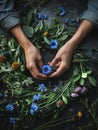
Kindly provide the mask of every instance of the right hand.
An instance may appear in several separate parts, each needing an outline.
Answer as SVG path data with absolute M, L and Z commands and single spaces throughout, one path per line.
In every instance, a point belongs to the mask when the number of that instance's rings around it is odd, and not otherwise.
M 37 48 L 33 45 L 32 45 L 25 50 L 26 65 L 28 69 L 34 78 L 41 80 L 43 80 L 47 79 L 47 76 L 43 74 L 40 72 L 41 68 L 43 65 L 42 58 L 40 54 L 40 51 L 37 49 L 39 48 Z

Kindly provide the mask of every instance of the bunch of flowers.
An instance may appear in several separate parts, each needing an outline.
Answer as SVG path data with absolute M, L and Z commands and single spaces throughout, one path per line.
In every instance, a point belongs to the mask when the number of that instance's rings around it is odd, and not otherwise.
M 0 107 L 1 105 L 0 112 L 0 116 L 4 118 L 5 123 L 11 123 L 15 128 L 15 124 L 17 128 L 17 124 L 21 121 L 23 121 L 27 119 L 30 120 L 35 120 L 36 117 L 42 118 L 47 117 L 55 117 L 53 116 L 64 108 L 74 99 L 86 93 L 91 87 L 96 85 L 96 81 L 92 76 L 93 71 L 87 63 L 89 59 L 81 54 L 79 53 L 75 53 L 75 54 L 72 61 L 72 65 L 69 71 L 67 76 L 65 76 L 64 80 L 57 79 L 56 81 L 54 80 L 40 81 L 36 83 L 35 79 L 33 78 L 27 70 L 25 66 L 25 59 L 24 53 L 20 46 L 15 38 L 8 39 L 4 36 L 2 36 L 2 39 L 0 47 L 1 47 L 0 60 L 0 85 L 1 83 L 0 92 Z M 30 11 L 24 19 L 23 17 L 23 29 L 27 36 L 41 51 L 45 51 L 49 50 L 52 52 L 50 53 L 55 52 L 73 35 L 75 30 L 66 30 L 65 28 L 65 24 L 60 24 L 55 18 L 49 27 L 41 18 L 41 25 L 38 24 L 38 20 L 36 16 L 33 19 L 31 11 Z M 46 74 L 47 75 L 51 73 L 56 70 L 56 67 L 52 67 L 47 64 L 43 64 L 45 65 L 42 68 L 42 73 Z M 82 112 L 78 112 L 77 117 L 80 119 L 82 116 Z M 75 119 L 76 118 L 70 118 L 71 121 Z M 25 123 L 24 122 L 24 127 L 26 126 L 27 127 Z

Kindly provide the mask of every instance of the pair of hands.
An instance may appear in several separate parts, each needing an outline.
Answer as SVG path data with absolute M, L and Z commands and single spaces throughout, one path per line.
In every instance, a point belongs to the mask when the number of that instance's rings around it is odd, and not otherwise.
M 57 53 L 53 60 L 49 63 L 52 66 L 56 66 L 57 68 L 57 70 L 50 75 L 48 76 L 41 73 L 40 71 L 43 65 L 42 58 L 40 54 L 40 53 L 39 49 L 34 46 L 32 46 L 25 50 L 26 65 L 28 69 L 34 78 L 41 80 L 46 80 L 48 78 L 52 78 L 57 77 L 61 75 L 63 73 L 70 67 L 70 63 L 72 55 L 72 51 L 70 51 L 70 48 L 69 50 L 67 44 L 66 44 L 60 48 Z

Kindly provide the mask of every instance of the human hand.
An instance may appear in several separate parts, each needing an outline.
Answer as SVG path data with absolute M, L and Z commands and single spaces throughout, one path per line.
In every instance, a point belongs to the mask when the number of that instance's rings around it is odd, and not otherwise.
M 25 50 L 26 65 L 28 69 L 34 78 L 41 80 L 43 80 L 47 79 L 47 76 L 43 74 L 40 72 L 41 68 L 43 65 L 42 59 L 40 53 L 40 51 L 33 45 L 32 45 Z
M 70 65 L 71 57 L 72 59 L 73 49 L 70 48 L 72 47 L 68 44 L 70 43 L 66 44 L 59 49 L 56 55 L 53 60 L 49 63 L 51 66 L 56 66 L 57 68 L 57 70 L 50 75 L 49 74 L 49 78 L 57 77 L 64 73 L 68 68 L 69 70 Z

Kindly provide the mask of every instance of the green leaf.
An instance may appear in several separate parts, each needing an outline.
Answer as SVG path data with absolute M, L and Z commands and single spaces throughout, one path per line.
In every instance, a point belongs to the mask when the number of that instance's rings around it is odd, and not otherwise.
M 90 74 L 93 72 L 90 70 L 85 73 Z
M 83 78 L 87 78 L 87 73 L 82 73 L 81 77 Z
M 62 41 L 63 41 L 67 39 L 68 38 L 68 34 L 66 34 L 62 36 L 57 40 Z
M 32 37 L 34 33 L 34 29 L 30 26 L 26 25 L 23 25 L 23 29 L 24 33 L 28 36 L 27 37 L 31 38 Z
M 80 80 L 80 74 L 78 75 L 73 76 L 72 81 L 74 83 Z
M 92 86 L 96 86 L 96 81 L 93 77 L 89 76 L 88 77 L 89 82 Z
M 49 46 L 50 42 L 47 37 L 44 36 L 44 40 L 46 44 L 47 43 Z
M 73 70 L 73 74 L 74 76 L 78 74 L 79 73 L 79 69 L 76 65 L 75 68 Z
M 31 23 L 32 17 L 32 13 L 30 11 L 27 15 L 26 20 L 28 22 L 25 22 L 29 25 Z
M 62 99 L 65 104 L 68 104 L 68 102 L 67 98 L 63 95 L 62 94 Z
M 83 86 L 85 81 L 82 77 L 80 80 L 80 85 Z
M 29 106 L 31 104 L 32 100 L 26 99 L 25 100 Z

